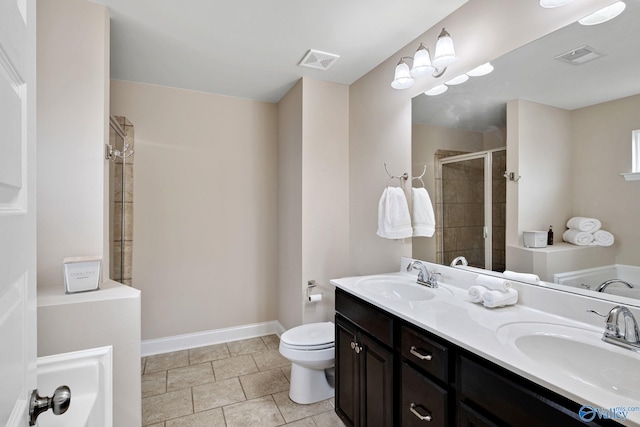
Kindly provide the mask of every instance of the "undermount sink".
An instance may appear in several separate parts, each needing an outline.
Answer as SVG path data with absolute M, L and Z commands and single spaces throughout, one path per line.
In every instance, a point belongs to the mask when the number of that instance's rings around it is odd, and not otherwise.
M 546 368 L 551 369 L 581 382 L 587 386 L 591 386 L 606 390 L 611 393 L 640 401 L 640 354 L 602 341 L 602 332 L 574 327 L 547 323 L 521 322 L 501 326 L 497 331 L 497 337 L 502 343 Z
M 402 301 L 426 301 L 438 297 L 453 295 L 451 291 L 442 287 L 436 288 L 429 288 L 422 285 L 418 285 L 412 276 L 404 276 L 382 275 L 381 276 L 367 277 L 359 280 L 355 285 L 359 290 L 375 294 L 391 300 Z

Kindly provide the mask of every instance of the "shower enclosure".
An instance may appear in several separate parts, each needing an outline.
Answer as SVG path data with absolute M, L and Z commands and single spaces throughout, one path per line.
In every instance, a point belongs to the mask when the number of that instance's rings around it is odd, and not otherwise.
M 105 156 L 109 163 L 109 197 L 110 219 L 109 233 L 110 251 L 110 278 L 115 281 L 132 286 L 133 221 L 133 126 L 123 117 L 115 117 L 111 116 L 110 122 L 109 145 L 106 146 Z
M 506 148 L 452 156 L 438 159 L 438 170 L 441 188 L 438 194 L 438 213 L 442 227 L 442 235 L 437 244 L 437 259 L 447 266 L 456 256 L 464 256 L 471 266 L 497 271 L 505 271 L 505 235 L 506 181 L 503 175 L 506 167 Z

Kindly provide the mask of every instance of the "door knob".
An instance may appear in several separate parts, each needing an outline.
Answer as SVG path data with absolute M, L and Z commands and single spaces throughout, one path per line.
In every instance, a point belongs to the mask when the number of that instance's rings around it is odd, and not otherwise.
M 40 397 L 37 389 L 33 390 L 31 394 L 29 412 L 30 418 L 29 425 L 34 426 L 38 417 L 41 413 L 51 409 L 55 415 L 59 415 L 63 414 L 68 410 L 71 400 L 71 395 L 70 388 L 64 385 L 57 388 L 51 397 Z

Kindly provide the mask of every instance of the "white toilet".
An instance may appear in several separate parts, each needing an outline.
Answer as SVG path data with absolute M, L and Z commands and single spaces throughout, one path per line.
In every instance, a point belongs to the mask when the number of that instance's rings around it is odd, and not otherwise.
M 289 395 L 291 400 L 297 403 L 304 404 L 314 403 L 334 396 L 333 377 L 333 367 L 335 363 L 335 325 L 331 322 L 304 324 L 284 332 L 280 338 L 279 352 L 286 358 L 292 362 L 290 391 Z

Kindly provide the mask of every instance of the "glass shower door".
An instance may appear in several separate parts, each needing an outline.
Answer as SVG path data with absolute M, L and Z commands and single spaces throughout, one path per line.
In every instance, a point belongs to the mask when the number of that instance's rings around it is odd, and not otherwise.
M 443 227 L 442 252 L 444 265 L 449 265 L 456 256 L 465 256 L 470 266 L 485 268 L 491 256 L 490 244 L 492 240 L 488 238 L 486 203 L 487 196 L 485 186 L 486 174 L 485 155 L 465 155 L 441 160 L 442 194 L 442 213 Z

